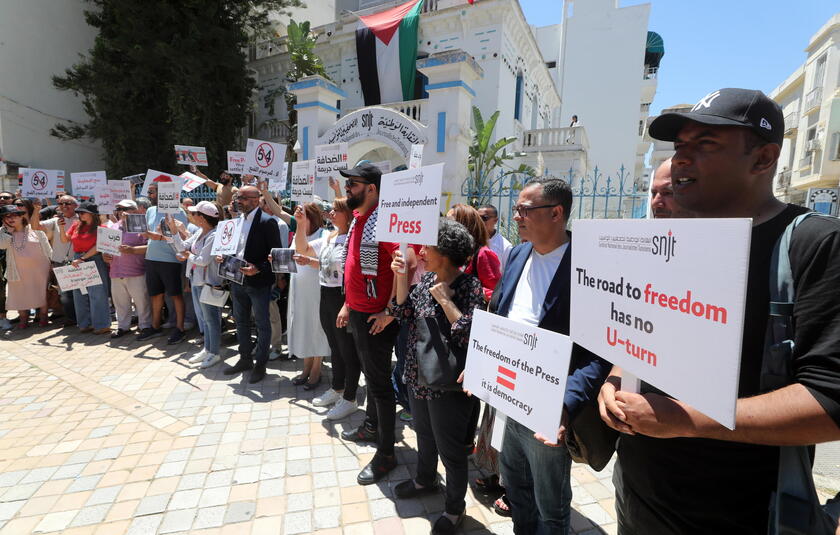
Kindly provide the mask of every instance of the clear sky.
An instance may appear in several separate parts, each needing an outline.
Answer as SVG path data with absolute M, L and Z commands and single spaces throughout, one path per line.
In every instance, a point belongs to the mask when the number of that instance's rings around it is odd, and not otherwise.
M 663 108 L 682 103 L 694 103 L 710 91 L 723 87 L 739 87 L 760 89 L 768 93 L 786 79 L 806 58 L 804 50 L 811 36 L 833 15 L 840 12 L 839 0 L 651 0 L 651 11 L 648 29 L 658 33 L 664 38 L 665 52 L 660 68 L 656 97 L 651 108 L 651 114 L 658 114 Z M 529 24 L 540 26 L 561 22 L 562 0 L 519 0 Z M 637 0 L 620 0 L 621 7 L 645 3 Z

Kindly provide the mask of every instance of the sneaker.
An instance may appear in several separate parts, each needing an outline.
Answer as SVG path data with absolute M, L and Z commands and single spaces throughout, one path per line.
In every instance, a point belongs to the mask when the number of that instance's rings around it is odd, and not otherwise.
M 142 341 L 163 335 L 163 328 L 156 328 L 151 327 L 143 329 L 137 337 L 137 341 Z
M 208 353 L 204 359 L 199 366 L 199 367 L 203 369 L 208 368 L 216 364 L 221 361 L 220 356 L 216 354 Z
M 184 331 L 176 328 L 172 332 L 167 341 L 167 345 L 172 345 L 177 344 L 185 340 L 186 336 Z
M 119 338 L 129 333 L 130 331 L 131 330 L 123 329 L 119 329 L 119 328 L 111 334 L 111 338 L 114 339 Z
M 173 321 L 167 321 L 160 327 L 163 329 L 168 329 L 172 328 L 176 326 L 176 323 Z
M 278 359 L 283 358 L 283 354 L 275 349 L 273 349 L 270 353 L 268 359 L 269 361 L 273 361 Z
M 413 420 L 413 416 L 408 410 L 404 409 L 399 413 L 399 420 L 406 423 L 414 421 Z
M 0 320 L 0 330 L 8 330 L 12 329 L 12 325 L 7 318 L 3 318 L 1 319 Z
M 330 420 L 338 420 L 346 417 L 354 413 L 358 408 L 357 401 L 349 401 L 341 397 L 338 401 L 327 413 L 326 418 Z
M 188 360 L 188 363 L 192 364 L 196 364 L 201 362 L 210 354 L 203 347 L 201 350 Z
M 335 403 L 341 398 L 340 394 L 331 388 L 319 397 L 314 398 L 312 402 L 313 406 L 320 407 L 325 407 L 331 405 Z

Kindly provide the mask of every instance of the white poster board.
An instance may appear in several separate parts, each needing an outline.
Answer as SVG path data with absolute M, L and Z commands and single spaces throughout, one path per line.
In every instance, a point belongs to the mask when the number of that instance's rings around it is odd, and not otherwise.
M 477 397 L 526 427 L 556 442 L 557 433 L 561 420 L 565 390 L 572 349 L 571 339 L 564 335 L 519 322 L 481 310 L 475 309 L 472 321 L 464 381 L 464 387 Z
M 28 168 L 23 168 L 19 170 L 21 177 L 21 193 L 22 197 L 48 198 L 54 198 L 58 190 L 59 175 L 63 176 L 65 171 Z
M 412 144 L 411 149 L 408 165 L 408 169 L 416 169 L 422 167 L 422 158 L 423 154 L 424 146 L 423 144 Z
M 84 291 L 85 288 L 102 284 L 102 280 L 100 276 L 95 262 L 90 261 L 80 263 L 78 268 L 71 265 L 58 267 L 53 268 L 58 283 L 62 291 L 68 291 L 78 289 Z
M 245 165 L 246 153 L 245 151 L 227 151 L 227 163 L 228 161 L 227 172 L 230 174 L 243 174 Z
M 131 200 L 133 198 L 132 191 L 132 183 L 128 180 L 108 180 L 107 183 L 113 203 L 118 203 L 119 201 L 127 199 Z
M 113 214 L 117 201 L 114 200 L 110 187 L 107 183 L 104 185 L 97 185 L 93 193 L 94 198 L 100 214 Z
M 183 192 L 190 192 L 199 186 L 205 183 L 207 180 L 193 173 L 187 171 L 180 175 L 184 180 L 182 188 Z
M 71 178 L 72 194 L 77 197 L 87 197 L 94 196 L 97 186 L 105 186 L 107 183 L 106 171 L 94 171 L 90 172 L 71 173 Z
M 376 241 L 418 244 L 437 244 L 443 170 L 444 164 L 440 163 L 418 169 L 400 171 L 382 176 L 379 200 L 379 211 L 376 227 Z
M 339 171 L 348 169 L 348 145 L 345 141 L 341 143 L 318 145 L 315 148 L 315 189 L 314 193 L 325 199 L 328 197 L 329 186 L 328 186 L 330 178 L 337 180 L 341 177 Z
M 148 196 L 148 191 L 149 187 L 152 183 L 179 182 L 182 180 L 179 176 L 150 169 L 149 169 L 146 174 L 141 191 L 141 196 Z
M 180 205 L 182 182 L 180 178 L 176 181 L 168 182 L 162 182 L 158 184 L 158 188 L 157 205 L 159 213 L 168 214 L 175 214 L 180 212 Z
M 175 145 L 175 151 L 178 164 L 189 165 L 204 166 L 208 165 L 207 153 L 205 147 L 179 145 Z
M 121 256 L 120 247 L 122 239 L 122 233 L 120 230 L 100 226 L 97 229 L 97 238 L 96 247 L 98 252 L 115 256 Z
M 212 255 L 234 255 L 237 253 L 242 227 L 242 220 L 239 218 L 220 221 L 217 227 L 211 252 Z
M 302 203 L 312 202 L 313 198 L 314 183 L 315 179 L 314 172 L 315 163 L 314 160 L 307 160 L 292 163 L 291 184 L 291 202 Z
M 732 430 L 735 424 L 735 407 L 738 393 L 740 362 L 751 232 L 751 219 L 660 219 L 656 220 L 576 220 L 574 227 L 574 251 L 571 279 L 571 338 L 577 343 L 655 387 L 688 404 Z
M 245 165 L 243 174 L 249 174 L 259 178 L 268 179 L 280 177 L 283 171 L 283 164 L 285 159 L 286 145 L 253 139 L 247 139 Z
M 277 193 L 285 191 L 287 187 L 287 183 L 288 171 L 289 163 L 284 161 L 283 166 L 282 176 L 275 178 L 270 178 L 268 182 L 268 190 L 273 193 Z

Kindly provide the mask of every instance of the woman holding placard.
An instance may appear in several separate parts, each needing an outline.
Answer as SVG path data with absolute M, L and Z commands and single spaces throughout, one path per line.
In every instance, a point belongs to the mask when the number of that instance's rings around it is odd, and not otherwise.
M 100 221 L 98 207 L 95 203 L 83 202 L 75 210 L 79 218 L 66 231 L 63 222 L 59 221 L 60 236 L 63 243 L 71 242 L 74 253 L 73 267 L 78 267 L 84 261 L 95 261 L 102 283 L 91 286 L 87 286 L 85 295 L 78 289 L 74 290 L 74 306 L 78 325 L 81 333 L 92 332 L 97 335 L 111 333 L 111 324 L 110 309 L 108 301 L 108 268 L 101 255 L 96 249 L 97 231 Z
M 415 430 L 417 434 L 418 462 L 416 478 L 398 484 L 394 490 L 396 498 L 407 499 L 424 494 L 437 493 L 437 457 L 441 458 L 446 471 L 446 496 L 444 513 L 434 524 L 432 533 L 455 533 L 464 518 L 468 471 L 468 452 L 464 447 L 464 431 L 469 424 L 477 401 L 463 392 L 457 380 L 465 365 L 473 309 L 485 306 L 482 284 L 475 276 L 460 271 L 474 251 L 474 239 L 463 225 L 447 219 L 440 219 L 437 246 L 425 245 L 420 252 L 428 270 L 410 294 L 404 260 L 399 252 L 395 254 L 391 267 L 395 274 L 396 295 L 392 302 L 392 313 L 398 321 L 408 323 L 409 330 L 404 372 L 404 379 L 408 389 Z
M 5 205 L 0 212 L 2 219 L 2 231 L 0 231 L 0 249 L 6 249 L 6 272 L 7 288 L 6 309 L 11 310 L 18 310 L 19 316 L 18 329 L 25 329 L 28 325 L 29 313 L 31 309 L 39 309 L 39 326 L 47 326 L 47 285 L 50 269 L 51 246 L 44 232 L 31 229 L 24 211 L 14 205 Z
M 295 236 L 296 261 L 300 267 L 297 273 L 291 274 L 289 297 L 289 310 L 288 347 L 289 354 L 304 358 L 304 368 L 301 374 L 291 380 L 294 385 L 304 385 L 304 389 L 311 390 L 320 383 L 322 358 L 331 354 L 329 343 L 320 322 L 320 298 L 319 269 L 313 265 L 312 259 L 301 253 L 312 243 L 321 238 L 323 221 L 320 208 L 315 202 L 296 207 L 294 215 L 297 225 Z

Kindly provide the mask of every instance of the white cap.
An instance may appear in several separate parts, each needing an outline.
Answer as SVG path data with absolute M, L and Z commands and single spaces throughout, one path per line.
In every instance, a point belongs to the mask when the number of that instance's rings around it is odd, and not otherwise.
M 124 199 L 120 201 L 115 205 L 122 208 L 126 208 L 131 210 L 135 210 L 139 207 L 138 206 L 135 201 L 128 199 Z
M 199 212 L 205 215 L 212 217 L 219 217 L 219 213 L 217 208 L 215 204 L 208 201 L 200 201 L 197 205 L 187 207 L 188 211 L 193 212 Z

